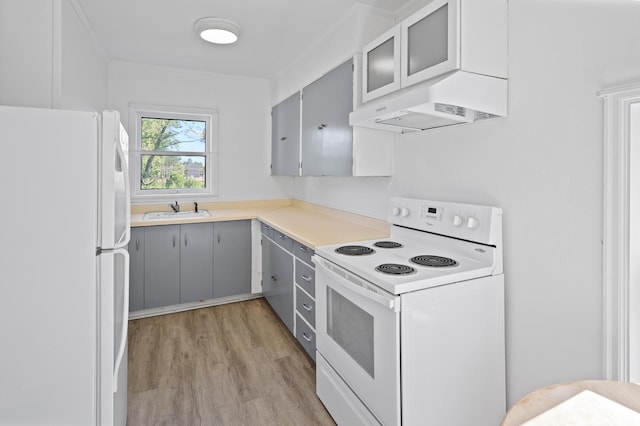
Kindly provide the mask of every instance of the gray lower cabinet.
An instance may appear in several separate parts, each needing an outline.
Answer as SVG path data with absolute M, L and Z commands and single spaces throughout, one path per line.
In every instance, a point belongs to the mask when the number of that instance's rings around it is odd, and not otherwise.
M 180 225 L 151 226 L 145 229 L 144 296 L 144 309 L 176 304 L 180 303 Z
M 263 295 L 283 322 L 297 339 L 308 354 L 315 360 L 315 272 L 311 258 L 315 252 L 311 249 L 263 223 L 261 227 L 262 237 L 262 285 Z
M 241 294 L 251 294 L 251 225 L 249 220 L 236 221 L 218 222 L 214 223 L 213 248 L 213 297 L 217 298 Z
M 214 226 L 210 223 L 187 224 L 180 226 L 180 238 L 181 248 L 180 259 L 180 303 L 185 303 L 214 298 L 214 247 L 212 243 L 214 234 Z
M 144 308 L 144 249 L 145 245 L 144 228 L 132 228 L 130 242 L 128 246 L 128 250 L 130 258 L 130 286 L 129 311 L 137 311 Z
M 132 228 L 131 239 L 128 248 L 130 255 L 130 312 L 159 307 L 210 299 L 251 293 L 251 225 L 249 220 L 175 225 L 163 225 Z
M 296 241 L 294 244 L 295 264 L 295 289 L 296 297 L 295 334 L 297 339 L 308 354 L 315 360 L 316 356 L 316 342 L 315 327 L 316 321 L 315 298 L 315 271 L 311 258 L 315 252 L 312 249 Z
M 290 331 L 294 333 L 294 319 L 293 315 L 294 309 L 293 265 L 293 257 L 291 253 L 268 238 L 262 238 L 262 245 L 263 256 L 262 261 L 263 276 L 262 281 L 262 288 L 265 298 Z
M 302 320 L 299 314 L 296 314 L 296 338 L 308 354 L 315 360 L 316 358 L 316 347 L 315 332 L 309 325 L 309 324 Z

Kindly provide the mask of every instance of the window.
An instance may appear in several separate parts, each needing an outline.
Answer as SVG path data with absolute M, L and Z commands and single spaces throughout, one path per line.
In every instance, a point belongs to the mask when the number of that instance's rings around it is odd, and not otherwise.
M 130 132 L 134 141 L 131 152 L 131 171 L 134 197 L 163 198 L 185 195 L 216 195 L 213 176 L 216 169 L 215 158 L 215 133 L 217 125 L 217 111 L 207 111 L 179 108 L 136 105 L 130 105 Z

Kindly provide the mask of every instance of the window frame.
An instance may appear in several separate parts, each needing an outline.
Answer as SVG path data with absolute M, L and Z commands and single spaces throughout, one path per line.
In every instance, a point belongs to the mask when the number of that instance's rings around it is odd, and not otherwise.
M 131 145 L 129 154 L 130 160 L 131 192 L 133 200 L 149 202 L 157 201 L 162 202 L 168 200 L 201 197 L 217 197 L 218 143 L 217 133 L 218 129 L 218 111 L 214 109 L 204 109 L 169 106 L 138 104 L 130 103 L 129 108 L 129 133 L 134 141 Z M 202 121 L 206 122 L 205 152 L 180 152 L 181 157 L 193 155 L 205 157 L 205 188 L 165 189 L 141 189 L 141 164 L 142 156 L 152 153 L 158 153 L 163 156 L 166 151 L 147 151 L 142 149 L 141 132 L 141 121 L 142 117 L 147 118 Z

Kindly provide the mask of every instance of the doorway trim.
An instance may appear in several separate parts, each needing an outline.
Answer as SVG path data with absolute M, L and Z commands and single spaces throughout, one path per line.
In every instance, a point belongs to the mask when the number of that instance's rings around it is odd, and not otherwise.
M 630 131 L 631 105 L 640 102 L 640 83 L 608 89 L 600 92 L 597 96 L 604 99 L 604 143 L 603 152 L 604 156 L 603 233 L 603 316 L 604 350 L 603 358 L 605 378 L 609 380 L 628 381 L 630 369 L 629 360 L 630 341 L 629 337 L 630 325 L 629 295 L 630 291 L 629 269 L 630 265 L 629 213 L 630 209 Z

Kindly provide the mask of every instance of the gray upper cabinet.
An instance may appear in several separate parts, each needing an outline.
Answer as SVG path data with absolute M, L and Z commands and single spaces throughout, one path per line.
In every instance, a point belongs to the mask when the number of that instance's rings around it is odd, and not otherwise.
M 251 293 L 251 223 L 247 220 L 219 222 L 214 223 L 213 266 L 213 297 L 216 298 L 234 295 Z
M 348 121 L 349 114 L 353 108 L 353 60 L 350 59 L 307 86 L 302 90 L 302 117 L 301 122 L 302 176 L 352 176 L 353 131 Z
M 180 303 L 180 225 L 151 226 L 145 229 L 144 296 L 144 308 L 150 308 L 171 305 Z
M 214 257 L 212 244 L 214 232 L 214 226 L 210 223 L 198 223 L 194 224 L 181 225 L 180 234 L 181 251 L 180 274 L 180 303 L 192 302 L 194 301 L 210 299 L 214 297 L 213 284 L 213 261 Z
M 130 286 L 129 311 L 137 311 L 144 308 L 144 253 L 145 241 L 144 228 L 132 228 L 130 242 L 128 246 L 128 250 L 130 258 Z
M 271 174 L 283 176 L 299 176 L 300 150 L 300 91 L 296 93 L 272 108 L 272 153 Z
M 360 98 L 359 87 L 362 63 L 361 54 L 357 55 L 333 69 L 298 92 L 276 105 L 272 110 L 272 155 L 271 174 L 289 176 L 391 176 L 393 172 L 394 147 L 395 135 L 389 132 L 363 128 L 354 128 L 349 125 L 349 115 Z

